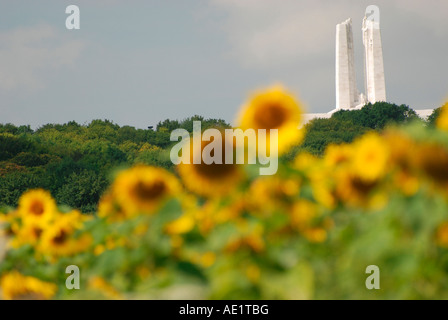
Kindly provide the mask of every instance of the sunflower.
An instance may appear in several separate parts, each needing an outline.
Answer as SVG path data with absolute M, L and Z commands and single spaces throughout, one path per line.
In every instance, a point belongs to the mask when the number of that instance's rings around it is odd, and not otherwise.
M 291 225 L 296 229 L 309 241 L 315 243 L 321 243 L 327 239 L 327 229 L 332 228 L 332 220 L 328 217 L 324 219 L 321 218 L 321 214 L 319 206 L 315 203 L 305 199 L 301 199 L 296 202 L 292 208 L 291 213 Z
M 373 183 L 384 175 L 387 167 L 390 152 L 384 141 L 379 134 L 371 132 L 366 134 L 354 142 L 354 153 L 352 161 L 352 170 L 355 176 L 366 183 Z
M 16 235 L 20 229 L 21 225 L 20 217 L 17 210 L 15 210 L 5 214 L 0 214 L 0 236 L 10 237 Z
M 246 195 L 242 193 L 234 193 L 232 196 L 224 199 L 214 197 L 209 199 L 201 206 L 196 209 L 192 214 L 199 231 L 205 236 L 211 232 L 213 228 L 221 224 L 238 221 L 245 210 L 247 204 L 246 199 Z
M 10 300 L 42 300 L 51 299 L 55 295 L 57 290 L 57 286 L 52 283 L 44 282 L 36 278 L 28 276 L 25 276 L 16 271 L 12 271 L 2 276 L 0 280 L 0 286 L 2 291 L 3 299 Z
M 301 124 L 303 111 L 300 103 L 287 91 L 281 86 L 274 86 L 266 90 L 256 92 L 243 107 L 237 121 L 239 127 L 244 130 L 249 129 L 255 129 L 258 137 L 258 129 L 266 129 L 266 146 L 259 146 L 259 148 L 266 148 L 266 152 L 270 150 L 270 129 L 278 129 L 278 139 L 277 146 L 279 155 L 284 153 L 292 146 L 300 142 L 304 136 L 304 130 L 299 128 Z
M 117 204 L 129 217 L 139 213 L 153 213 L 162 205 L 164 201 L 180 192 L 181 188 L 175 176 L 161 168 L 149 166 L 140 165 L 121 172 L 115 180 L 112 187 L 112 191 Z
M 345 164 L 346 164 L 352 159 L 353 153 L 353 149 L 351 145 L 347 144 L 331 144 L 325 149 L 324 158 L 324 164 L 331 168 Z
M 293 167 L 299 170 L 308 178 L 312 191 L 314 199 L 327 208 L 333 208 L 335 204 L 334 196 L 332 195 L 333 183 L 332 179 L 329 179 L 333 170 L 333 162 L 329 164 L 327 151 L 326 156 L 323 160 L 306 152 L 302 152 L 294 158 Z M 340 152 L 331 152 L 333 160 L 338 156 L 333 157 L 333 154 L 337 154 Z M 335 145 L 332 149 L 339 147 Z
M 101 198 L 98 205 L 98 216 L 101 218 L 106 218 L 110 222 L 116 222 L 126 220 L 128 217 L 127 213 L 118 205 L 116 200 L 112 192 L 106 192 Z
M 103 278 L 101 277 L 94 277 L 89 280 L 88 284 L 89 288 L 98 292 L 107 299 L 118 300 L 124 299 L 123 298 L 119 291 L 117 290 Z
M 70 214 L 62 214 L 50 225 L 43 231 L 38 247 L 38 251 L 44 254 L 56 257 L 59 256 L 69 256 L 83 251 L 88 248 L 92 240 L 90 236 L 86 234 L 83 234 L 77 238 L 74 237 L 76 231 L 82 227 L 81 217 L 77 217 L 75 213 Z
M 165 226 L 165 232 L 171 235 L 183 234 L 189 232 L 193 229 L 195 225 L 195 221 L 193 217 L 189 214 L 185 214 L 183 215 L 177 219 L 169 223 Z
M 203 151 L 212 141 L 202 141 L 200 150 L 199 147 L 196 152 L 200 152 L 200 155 L 194 155 L 195 149 L 192 147 L 193 139 L 191 139 L 190 154 L 188 155 L 183 155 L 183 157 L 190 157 L 189 161 L 184 160 L 176 167 L 181 177 L 183 182 L 188 189 L 197 194 L 202 196 L 211 197 L 225 195 L 230 193 L 244 177 L 241 164 L 237 164 L 234 160 L 232 164 L 226 163 L 226 151 L 228 149 L 226 140 L 221 138 L 221 153 L 222 159 L 221 163 L 215 163 L 207 164 L 202 161 L 198 164 L 194 164 L 193 160 L 195 156 L 202 156 Z M 235 144 L 232 143 L 233 156 L 235 161 L 236 150 Z
M 441 107 L 441 109 L 440 113 L 436 120 L 436 125 L 439 129 L 444 131 L 448 131 L 448 102 Z
M 425 174 L 428 177 L 437 184 L 441 186 L 446 186 L 448 183 L 448 149 L 435 143 L 427 143 L 419 146 L 417 156 L 417 164 L 419 167 Z
M 299 195 L 301 188 L 301 184 L 300 180 L 291 178 L 282 178 L 277 175 L 272 176 L 265 176 L 259 177 L 252 182 L 247 193 L 247 206 L 254 212 L 264 215 L 269 215 L 280 210 L 287 210 L 293 204 L 294 198 Z M 263 198 L 263 202 L 259 200 Z
M 414 175 L 404 170 L 396 172 L 393 176 L 393 182 L 395 187 L 399 190 L 405 195 L 407 196 L 411 196 L 415 195 L 418 191 L 421 183 L 417 176 Z
M 318 214 L 317 205 L 312 202 L 304 199 L 300 199 L 302 200 L 297 201 L 292 208 L 291 213 L 291 222 L 293 226 L 302 231 L 309 228 L 314 218 L 316 218 Z
M 419 190 L 420 184 L 415 168 L 417 167 L 415 154 L 415 150 L 418 148 L 415 142 L 409 137 L 396 129 L 388 129 L 384 134 L 384 139 L 390 151 L 390 167 L 393 173 L 392 180 L 394 186 L 404 194 L 408 196 L 412 196 Z
M 403 170 L 408 171 L 415 166 L 415 156 L 414 152 L 417 147 L 415 142 L 408 136 L 396 129 L 390 129 L 384 132 L 384 141 L 387 145 L 390 152 L 390 160 L 391 164 L 398 167 Z
M 221 205 L 217 198 L 212 198 L 208 200 L 200 207 L 194 212 L 194 217 L 199 230 L 203 235 L 206 235 L 212 231 L 216 224 L 215 217 L 216 213 L 221 209 Z
M 18 213 L 22 220 L 24 224 L 28 224 L 40 226 L 44 227 L 47 224 L 53 219 L 57 212 L 56 201 L 51 197 L 50 193 L 41 189 L 37 189 L 35 190 L 31 190 L 25 193 L 21 196 L 19 200 Z
M 336 202 L 335 196 L 334 194 L 335 182 L 332 178 L 328 178 L 332 176 L 332 171 L 327 168 L 323 167 L 319 170 L 314 170 L 310 171 L 309 175 L 309 179 L 312 192 L 314 199 L 320 204 L 329 209 L 334 209 Z
M 259 253 L 265 250 L 266 247 L 264 227 L 260 224 L 250 225 L 241 220 L 238 226 L 239 234 L 229 239 L 228 243 L 225 245 L 224 250 L 225 253 L 233 253 L 239 250 L 244 249 L 248 249 L 256 253 Z
M 324 242 L 327 238 L 327 231 L 323 228 L 319 227 L 315 227 L 313 228 L 307 229 L 303 231 L 303 235 L 307 238 L 308 241 L 315 243 L 320 243 Z
M 27 223 L 29 224 L 25 224 L 17 230 L 16 234 L 11 243 L 14 248 L 17 248 L 23 245 L 28 244 L 35 246 L 38 242 L 43 231 L 43 229 L 40 225 Z
M 314 168 L 319 162 L 317 157 L 307 152 L 300 152 L 295 158 L 293 162 L 293 167 L 296 169 L 306 173 L 308 170 Z
M 446 248 L 448 248 L 448 222 L 444 222 L 437 228 L 436 235 L 436 241 L 439 246 Z
M 362 179 L 358 176 L 353 174 L 349 168 L 342 168 L 334 172 L 334 178 L 336 182 L 335 192 L 335 196 L 340 200 L 347 205 L 352 206 L 373 209 L 378 209 L 383 207 L 387 202 L 387 196 L 383 190 L 380 189 L 380 180 L 369 180 L 369 181 Z

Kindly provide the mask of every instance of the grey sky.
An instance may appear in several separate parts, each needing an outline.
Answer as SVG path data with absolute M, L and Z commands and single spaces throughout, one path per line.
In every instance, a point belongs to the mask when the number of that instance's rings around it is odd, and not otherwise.
M 409 104 L 413 109 L 438 108 L 448 97 L 448 0 L 378 0 L 374 2 L 359 0 L 217 0 L 87 1 L 2 0 L 0 4 L 0 123 L 31 124 L 34 128 L 46 123 L 63 123 L 73 120 L 83 123 L 96 119 L 108 119 L 120 124 L 144 128 L 166 118 L 179 119 L 196 114 L 233 121 L 239 108 L 252 90 L 280 82 L 298 94 L 309 112 L 326 112 L 334 108 L 335 100 L 334 66 L 335 62 L 335 25 L 350 17 L 353 21 L 358 87 L 363 92 L 363 52 L 360 28 L 365 8 L 372 3 L 380 7 L 387 94 L 389 102 Z M 65 7 L 71 4 L 79 5 L 81 13 L 81 30 L 65 29 Z

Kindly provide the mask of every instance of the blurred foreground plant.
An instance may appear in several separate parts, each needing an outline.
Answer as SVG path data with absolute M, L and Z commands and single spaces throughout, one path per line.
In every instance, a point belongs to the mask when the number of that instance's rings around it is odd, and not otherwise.
M 350 144 L 330 145 L 322 158 L 301 152 L 290 162 L 282 162 L 276 175 L 259 177 L 256 164 L 229 168 L 224 164 L 179 165 L 179 178 L 162 168 L 139 165 L 120 172 L 100 201 L 97 215 L 85 216 L 68 208 L 59 208 L 46 190 L 32 190 L 22 195 L 18 208 L 11 208 L 1 215 L 2 238 L 7 240 L 5 256 L 0 248 L 0 285 L 3 299 L 37 298 L 78 299 L 193 299 L 198 298 L 233 299 L 405 299 L 448 298 L 448 134 L 442 119 L 438 128 L 424 127 L 420 123 L 386 129 L 381 134 L 372 130 Z M 242 110 L 241 123 L 244 128 L 278 128 L 282 152 L 301 140 L 303 133 L 298 128 L 301 113 L 300 104 L 282 88 L 277 87 L 255 94 Z M 375 264 L 381 269 L 381 289 L 369 291 L 365 288 L 366 268 Z M 79 266 L 81 276 L 81 290 L 67 290 L 65 268 L 69 265 Z

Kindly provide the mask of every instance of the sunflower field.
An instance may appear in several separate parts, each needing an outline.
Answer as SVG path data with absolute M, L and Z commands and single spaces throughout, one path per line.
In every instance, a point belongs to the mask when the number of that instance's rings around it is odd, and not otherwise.
M 329 145 L 321 157 L 300 151 L 292 160 L 281 157 L 302 141 L 305 133 L 301 125 L 303 106 L 289 91 L 279 86 L 253 93 L 238 115 L 238 127 L 242 129 L 278 129 L 279 166 L 276 175 L 259 176 L 260 164 L 180 164 L 173 170 L 140 164 L 116 172 L 114 180 L 102 196 L 96 213 L 84 214 L 74 208 L 58 205 L 50 193 L 42 189 L 32 189 L 23 193 L 16 208 L 6 208 L 0 216 L 0 294 L 2 299 L 448 299 L 448 104 L 444 106 L 433 127 L 418 122 L 388 127 L 382 131 L 369 131 L 350 143 Z M 366 267 L 376 265 L 380 271 L 380 289 L 366 289 Z M 68 266 L 79 267 L 80 289 L 67 288 Z M 200 151 L 208 146 L 202 143 Z

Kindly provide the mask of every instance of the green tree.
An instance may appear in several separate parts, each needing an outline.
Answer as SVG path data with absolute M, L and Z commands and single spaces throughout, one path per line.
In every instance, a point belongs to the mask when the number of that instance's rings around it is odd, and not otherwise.
M 21 152 L 27 152 L 35 150 L 35 145 L 28 139 L 22 135 L 18 136 L 10 133 L 0 133 L 0 161 L 5 160 L 12 158 Z
M 413 120 L 419 119 L 417 114 L 409 106 L 402 104 L 403 105 L 398 105 L 385 102 L 378 102 L 374 104 L 369 103 L 359 110 L 341 110 L 333 114 L 332 117 L 339 120 L 346 120 L 361 126 L 373 129 L 382 129 L 387 125 L 393 123 L 406 123 Z
M 211 118 L 205 119 L 203 116 L 195 115 L 191 117 L 186 118 L 181 121 L 175 120 L 171 120 L 167 119 L 157 124 L 157 131 L 161 131 L 162 128 L 164 128 L 170 132 L 175 129 L 180 128 L 186 129 L 188 132 L 193 133 L 193 121 L 201 121 L 201 129 L 204 130 L 210 128 L 230 128 L 230 125 L 226 121 L 222 119 L 217 119 Z
M 159 122 L 156 127 L 156 131 L 160 131 L 163 127 L 164 128 L 169 131 L 176 130 L 174 129 L 180 128 L 180 124 L 178 120 L 173 120 L 167 119 L 163 121 L 161 121 Z
M 436 121 L 440 114 L 442 108 L 440 107 L 435 109 L 434 109 L 430 116 L 427 119 L 427 121 L 428 125 L 433 126 L 437 125 L 436 124 Z
M 108 183 L 107 179 L 102 175 L 99 175 L 95 172 L 87 170 L 83 170 L 81 171 L 70 174 L 64 184 L 58 190 L 55 196 L 56 200 L 58 203 L 67 205 L 73 208 L 77 208 L 86 213 L 94 212 L 99 201 L 100 197 L 107 187 Z
M 43 187 L 44 184 L 43 179 L 43 172 L 39 171 L 30 172 L 28 171 L 14 171 L 1 176 L 0 177 L 0 206 L 17 206 L 20 196 L 29 189 L 33 189 Z
M 308 152 L 318 156 L 322 155 L 326 147 L 330 144 L 350 143 L 357 137 L 361 135 L 370 129 L 354 123 L 348 120 L 340 120 L 336 118 L 331 118 L 329 119 L 315 119 L 306 124 L 304 128 L 306 132 L 304 140 L 302 144 L 293 148 L 284 158 L 287 160 L 292 160 L 298 152 Z

